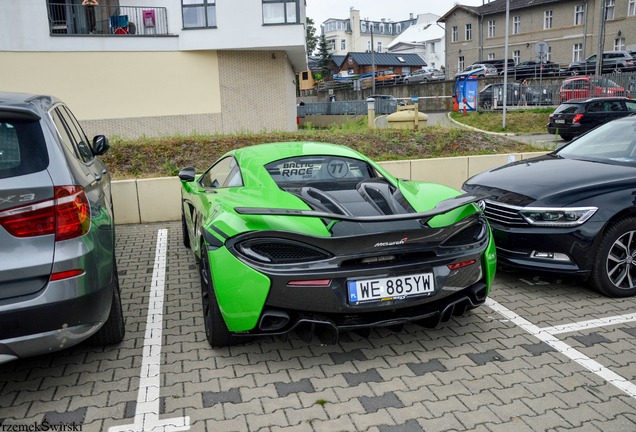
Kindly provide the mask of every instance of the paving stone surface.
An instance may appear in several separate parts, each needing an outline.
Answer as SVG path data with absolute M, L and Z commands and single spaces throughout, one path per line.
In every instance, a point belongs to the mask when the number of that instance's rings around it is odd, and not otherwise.
M 636 321 L 599 326 L 589 325 L 575 331 L 554 334 L 575 355 L 569 357 L 486 305 L 451 320 L 432 330 L 408 324 L 401 332 L 375 328 L 366 338 L 354 333 L 342 335 L 338 345 L 323 345 L 318 341 L 306 343 L 293 333 L 286 341 L 274 338 L 253 339 L 241 345 L 220 349 L 210 349 L 204 334 L 200 282 L 192 253 L 182 245 L 180 222 L 117 226 L 117 258 L 126 326 L 125 340 L 116 346 L 92 347 L 83 343 L 68 350 L 0 365 L 0 425 L 5 426 L 48 423 L 81 424 L 83 431 L 107 431 L 109 427 L 129 424 L 142 403 L 138 403 L 147 316 L 158 229 L 168 229 L 161 355 L 159 389 L 155 387 L 158 419 L 165 420 L 190 417 L 192 431 L 226 432 L 241 431 L 368 431 L 372 432 L 447 431 L 636 431 L 636 397 L 615 386 L 616 380 L 636 385 Z M 574 281 L 522 272 L 499 271 L 489 298 L 540 329 L 634 313 L 636 299 L 609 299 Z M 587 358 L 594 363 L 588 369 L 570 358 Z M 609 379 L 598 370 L 616 373 Z

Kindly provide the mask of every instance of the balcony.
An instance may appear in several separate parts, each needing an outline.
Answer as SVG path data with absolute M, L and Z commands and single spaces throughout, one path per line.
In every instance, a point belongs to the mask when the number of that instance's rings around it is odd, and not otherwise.
M 47 0 L 48 18 L 50 35 L 91 35 L 101 36 L 132 35 L 139 36 L 168 35 L 167 9 L 163 7 L 111 6 L 90 6 L 58 3 L 54 0 Z

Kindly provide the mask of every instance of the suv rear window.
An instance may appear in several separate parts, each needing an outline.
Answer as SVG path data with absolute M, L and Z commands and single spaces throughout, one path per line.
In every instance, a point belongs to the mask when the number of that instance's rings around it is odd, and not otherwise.
M 566 103 L 561 105 L 554 111 L 555 115 L 557 113 L 575 113 L 578 108 L 579 108 L 580 104 L 576 104 Z
M 0 112 L 0 178 L 6 178 L 29 174 L 44 170 L 48 167 L 49 159 L 43 134 L 38 120 L 22 118 L 20 114 L 15 115 L 12 113 Z

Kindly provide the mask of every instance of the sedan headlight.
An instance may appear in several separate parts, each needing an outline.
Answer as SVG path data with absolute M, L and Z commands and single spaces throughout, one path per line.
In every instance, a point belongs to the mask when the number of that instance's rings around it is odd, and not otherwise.
M 566 208 L 537 208 L 527 207 L 519 210 L 519 213 L 529 224 L 539 226 L 568 227 L 581 225 L 594 215 L 598 208 L 594 207 Z

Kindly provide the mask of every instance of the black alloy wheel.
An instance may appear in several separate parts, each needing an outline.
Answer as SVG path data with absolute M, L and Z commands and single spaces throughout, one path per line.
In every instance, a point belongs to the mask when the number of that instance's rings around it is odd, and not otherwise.
M 214 348 L 229 346 L 236 343 L 235 339 L 228 330 L 220 311 L 213 286 L 209 261 L 205 245 L 202 245 L 202 257 L 200 261 L 200 272 L 202 299 L 202 304 L 206 337 L 209 344 Z
M 605 295 L 612 297 L 628 297 L 636 294 L 636 218 L 629 217 L 615 223 L 606 231 L 598 248 L 593 267 L 591 281 L 595 288 Z
M 488 110 L 492 109 L 492 102 L 488 100 L 485 100 L 482 105 L 485 110 Z

